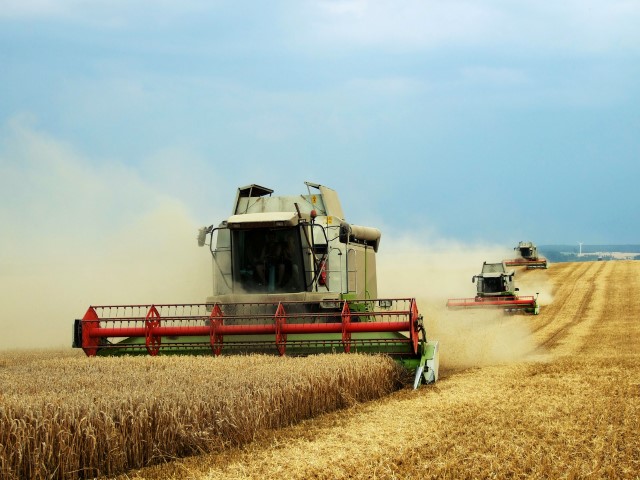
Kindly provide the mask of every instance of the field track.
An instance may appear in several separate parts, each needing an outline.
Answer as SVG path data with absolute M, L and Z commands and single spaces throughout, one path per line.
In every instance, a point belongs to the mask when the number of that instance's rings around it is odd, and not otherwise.
M 442 344 L 443 373 L 438 384 L 413 391 L 406 389 L 376 401 L 356 405 L 346 410 L 321 416 L 292 427 L 265 433 L 247 446 L 215 454 L 197 456 L 129 473 L 125 478 L 182 478 L 201 479 L 266 478 L 302 479 L 369 478 L 640 478 L 640 261 L 613 261 L 555 264 L 547 270 L 517 272 L 526 283 L 544 283 L 550 290 L 553 300 L 543 306 L 540 316 L 514 316 L 504 321 L 504 329 L 525 324 L 532 347 L 516 361 L 473 368 L 447 368 L 447 344 Z

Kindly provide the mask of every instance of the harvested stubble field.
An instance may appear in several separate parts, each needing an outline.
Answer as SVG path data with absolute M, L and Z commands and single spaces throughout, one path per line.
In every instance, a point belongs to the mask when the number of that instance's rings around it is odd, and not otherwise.
M 272 478 L 308 479 L 358 478 L 640 478 L 640 284 L 640 261 L 555 264 L 547 271 L 519 271 L 520 284 L 547 285 L 550 298 L 539 316 L 489 317 L 466 312 L 432 318 L 431 332 L 442 341 L 441 377 L 438 383 L 415 391 L 405 388 L 367 403 L 362 400 L 385 394 L 381 391 L 357 397 L 362 381 L 358 379 L 352 392 L 327 393 L 324 384 L 334 382 L 340 368 L 352 368 L 343 376 L 374 374 L 369 360 L 350 356 L 342 367 L 342 355 L 315 368 L 331 370 L 317 389 L 304 380 L 286 392 L 292 396 L 305 384 L 304 396 L 282 408 L 303 409 L 307 413 L 283 422 L 285 429 L 268 420 L 241 442 L 222 444 L 211 453 L 201 454 L 126 473 L 121 479 L 187 478 L 191 479 Z M 175 393 L 153 389 L 156 374 L 174 372 L 156 359 L 140 359 L 127 368 L 121 359 L 88 363 L 96 369 L 132 370 L 129 380 L 97 385 L 95 378 L 78 378 L 78 358 L 11 360 L 5 356 L 0 359 L 1 406 L 18 406 L 38 417 L 45 403 L 57 399 L 53 372 L 65 374 L 65 399 L 77 397 L 76 407 L 93 402 L 101 408 L 113 408 L 114 403 L 101 403 L 102 395 L 123 406 L 132 398 L 142 399 L 146 396 L 157 402 L 154 408 L 164 410 L 180 398 L 187 417 L 207 416 L 199 406 L 215 390 L 200 388 L 205 364 L 195 364 L 174 382 Z M 232 374 L 241 378 L 221 386 L 238 403 L 261 386 L 249 371 L 262 368 L 262 360 L 240 366 Z M 178 443 L 184 432 L 201 432 L 217 423 L 182 425 L 182 433 L 163 432 Z M 292 358 L 284 368 L 292 373 L 284 385 L 308 374 L 302 358 L 299 370 Z M 494 332 L 500 343 L 491 345 L 496 361 L 488 361 L 478 343 L 488 343 L 488 332 Z M 397 383 L 397 371 L 381 371 L 390 392 Z M 128 442 L 127 449 L 146 448 L 152 455 L 159 455 L 149 443 Z M 338 397 L 331 408 L 349 407 L 332 413 L 322 407 L 326 397 Z M 460 359 L 464 351 L 477 353 L 479 366 L 469 366 L 470 358 Z M 49 383 L 30 387 L 20 378 L 26 377 Z M 256 409 L 272 410 L 267 396 Z M 276 377 L 281 368 L 265 369 L 266 376 Z M 75 415 L 74 410 L 57 404 L 57 408 Z M 110 449 L 96 446 L 102 456 Z M 193 450 L 209 448 L 206 441 Z M 307 410 L 307 402 L 318 406 Z M 463 336 L 468 348 L 459 343 Z M 501 347 L 509 354 L 499 355 Z

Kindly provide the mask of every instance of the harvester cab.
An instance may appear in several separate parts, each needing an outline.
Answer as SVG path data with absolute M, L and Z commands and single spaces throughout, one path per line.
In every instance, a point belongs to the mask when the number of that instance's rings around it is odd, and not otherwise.
M 448 300 L 447 305 L 448 309 L 489 308 L 496 308 L 503 309 L 505 313 L 516 313 L 539 314 L 539 307 L 536 296 L 518 296 L 519 288 L 515 287 L 515 272 L 506 268 L 505 262 L 492 263 L 484 262 L 481 273 L 472 277 L 472 282 L 476 283 L 477 292 L 475 298 L 456 298 Z
M 544 269 L 548 268 L 548 263 L 547 259 L 538 255 L 537 247 L 533 242 L 527 241 L 520 241 L 518 245 L 514 249 L 521 255 L 517 258 L 505 260 L 505 264 L 508 266 L 524 266 L 528 269 L 542 268 Z
M 377 290 L 376 258 L 381 236 L 379 229 L 350 224 L 346 221 L 337 193 L 324 185 L 306 182 L 307 193 L 293 196 L 273 196 L 273 190 L 254 184 L 239 188 L 231 215 L 219 224 L 201 228 L 198 235 L 198 245 L 209 247 L 213 266 L 212 293 L 203 304 L 175 304 L 90 306 L 83 318 L 74 322 L 74 347 L 82 347 L 87 355 L 140 354 L 211 354 L 216 355 L 260 353 L 301 356 L 319 353 L 352 352 L 390 355 L 414 374 L 414 387 L 437 380 L 439 363 L 439 342 L 427 340 L 423 319 L 413 298 L 379 298 Z
M 213 262 L 213 295 L 206 301 L 215 302 L 254 300 L 267 294 L 271 300 L 292 301 L 319 301 L 331 305 L 337 300 L 352 298 L 377 298 L 375 258 L 381 238 L 381 232 L 375 228 L 352 225 L 345 221 L 343 211 L 336 192 L 324 186 L 305 182 L 310 194 L 297 196 L 272 196 L 273 190 L 253 184 L 239 189 L 232 215 L 216 227 L 211 226 L 200 229 L 199 244 L 210 246 Z
M 534 260 L 538 259 L 537 247 L 531 242 L 524 242 L 522 241 L 513 249 L 519 251 L 521 257 L 528 260 Z
M 515 272 L 512 270 L 508 272 L 503 262 L 497 263 L 490 263 L 484 262 L 481 273 L 472 277 L 472 282 L 477 282 L 477 297 L 490 297 L 513 296 L 519 289 L 515 287 L 514 280 Z

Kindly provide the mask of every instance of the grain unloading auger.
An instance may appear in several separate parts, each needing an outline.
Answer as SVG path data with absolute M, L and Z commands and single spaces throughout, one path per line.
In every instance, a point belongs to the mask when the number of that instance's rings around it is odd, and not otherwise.
M 537 248 L 535 244 L 531 242 L 520 241 L 518 245 L 514 250 L 518 251 L 521 257 L 505 260 L 505 266 L 524 266 L 528 269 L 548 269 L 548 261 L 546 258 L 539 256 Z
M 375 258 L 381 237 L 379 229 L 347 224 L 336 192 L 324 186 L 307 182 L 308 195 L 272 196 L 272 190 L 254 184 L 238 189 L 233 214 L 219 225 L 202 228 L 198 238 L 199 246 L 208 245 L 213 259 L 213 293 L 203 304 L 171 304 L 90 306 L 82 319 L 74 321 L 74 347 L 82 348 L 88 356 L 128 354 L 204 354 L 215 355 L 265 353 L 278 355 L 303 356 L 320 353 L 354 352 L 389 355 L 415 374 L 414 387 L 437 380 L 439 363 L 438 341 L 427 341 L 422 317 L 413 298 L 378 298 Z
M 539 311 L 537 296 L 521 296 L 516 293 L 520 290 L 514 284 L 515 271 L 507 271 L 505 262 L 493 263 L 484 262 L 481 273 L 472 277 L 472 281 L 477 283 L 477 295 L 472 298 L 456 298 L 448 300 L 447 305 L 448 309 L 467 309 L 471 308 L 490 309 L 501 309 L 508 313 L 521 313 L 538 315 Z

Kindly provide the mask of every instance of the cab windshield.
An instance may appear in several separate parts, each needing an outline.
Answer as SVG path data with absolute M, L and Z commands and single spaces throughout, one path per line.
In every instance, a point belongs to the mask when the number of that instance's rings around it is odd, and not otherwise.
M 300 235 L 298 227 L 277 228 L 241 229 L 232 231 L 232 251 L 233 261 L 234 291 L 253 293 L 275 293 L 298 292 L 305 290 L 303 260 Z

